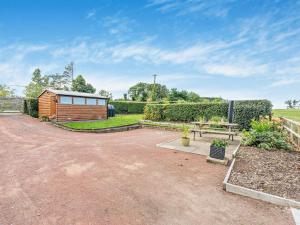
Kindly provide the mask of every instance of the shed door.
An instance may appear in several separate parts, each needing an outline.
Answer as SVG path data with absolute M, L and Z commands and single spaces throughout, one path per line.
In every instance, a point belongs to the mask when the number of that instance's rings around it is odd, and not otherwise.
M 52 115 L 56 114 L 56 96 L 51 96 L 50 103 L 50 116 L 54 116 Z

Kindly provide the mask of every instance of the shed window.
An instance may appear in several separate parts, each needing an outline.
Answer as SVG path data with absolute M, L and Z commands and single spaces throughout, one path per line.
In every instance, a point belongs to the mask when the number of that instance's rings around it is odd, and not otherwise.
M 98 99 L 98 105 L 100 105 L 105 106 L 106 104 L 106 100 L 104 99 Z
M 61 96 L 60 99 L 60 103 L 63 104 L 72 104 L 72 97 L 65 96 Z
M 73 100 L 73 104 L 81 105 L 85 105 L 85 98 L 79 97 L 74 97 Z
M 87 100 L 87 105 L 97 105 L 97 103 L 96 99 L 90 98 L 85 99 Z

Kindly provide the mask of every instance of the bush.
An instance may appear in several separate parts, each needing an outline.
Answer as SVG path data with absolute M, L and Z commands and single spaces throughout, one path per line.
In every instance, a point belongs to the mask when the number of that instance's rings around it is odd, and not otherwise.
M 224 102 L 218 103 L 192 103 L 170 104 L 147 104 L 144 111 L 145 119 L 160 121 L 164 120 L 169 121 L 181 121 L 188 122 L 198 120 L 199 117 L 208 120 L 218 117 L 223 117 L 227 118 L 228 114 L 228 103 Z M 260 116 L 264 116 L 271 115 L 272 106 L 269 100 L 250 100 L 248 101 L 235 101 L 234 110 L 234 122 L 239 124 L 241 129 L 249 129 L 250 127 L 251 120 L 254 119 L 258 120 Z
M 229 144 L 227 140 L 220 139 L 216 138 L 218 139 L 213 139 L 212 143 L 211 145 L 217 148 L 219 148 L 226 149 Z
M 250 100 L 248 101 L 235 101 L 234 108 L 234 115 L 233 122 L 239 124 L 241 129 L 244 129 L 249 130 L 251 126 L 251 124 L 250 126 L 252 120 L 258 120 L 261 118 L 259 117 L 271 116 L 272 110 L 272 105 L 270 101 L 266 100 Z
M 25 99 L 24 102 L 24 113 L 36 118 L 38 118 L 38 99 Z
M 188 122 L 197 120 L 200 117 L 205 117 L 207 120 L 213 116 L 227 116 L 227 111 L 228 103 L 183 103 L 181 104 L 147 104 L 145 108 L 145 119 L 156 120 L 179 121 L 184 121 Z
M 110 104 L 112 104 L 115 108 L 117 114 L 140 114 L 144 113 L 144 108 L 147 103 L 146 102 L 142 102 L 124 101 L 111 101 Z
M 283 129 L 282 128 L 279 123 L 265 119 L 263 119 L 259 121 L 252 120 L 251 124 L 251 128 L 250 131 L 243 131 L 243 133 L 242 144 L 246 146 L 252 146 L 265 149 L 268 150 L 277 149 L 281 149 L 290 150 L 291 148 L 287 141 L 287 136 Z

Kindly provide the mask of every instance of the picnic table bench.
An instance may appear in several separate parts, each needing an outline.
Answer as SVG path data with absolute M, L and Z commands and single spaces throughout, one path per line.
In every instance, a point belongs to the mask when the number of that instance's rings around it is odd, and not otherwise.
M 190 123 L 195 125 L 195 128 L 191 129 L 190 132 L 193 133 L 194 137 L 194 141 L 196 133 L 199 133 L 200 137 L 202 137 L 202 134 L 206 133 L 219 134 L 228 135 L 229 139 L 230 139 L 233 141 L 235 135 L 237 135 L 237 132 L 233 129 L 239 126 L 237 125 L 239 124 L 231 123 L 221 123 L 203 122 L 192 122 Z M 225 128 L 226 130 L 207 129 L 204 129 L 204 126 L 210 126 L 212 125 L 216 125 Z

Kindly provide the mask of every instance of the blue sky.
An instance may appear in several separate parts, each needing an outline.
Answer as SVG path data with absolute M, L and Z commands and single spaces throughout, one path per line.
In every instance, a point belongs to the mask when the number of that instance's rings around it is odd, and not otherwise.
M 226 99 L 257 99 L 266 98 L 271 100 L 276 108 L 284 106 L 284 101 L 288 99 L 300 99 L 300 0 L 242 0 L 144 0 L 117 1 L 95 0 L 75 1 L 1 0 L 0 5 L 0 83 L 12 85 L 23 85 L 29 82 L 34 69 L 38 67 L 44 74 L 63 71 L 64 65 L 71 61 L 75 61 L 75 74 L 81 74 L 98 89 L 105 89 L 111 91 L 114 97 L 120 97 L 129 87 L 137 82 L 152 82 L 152 74 L 158 74 L 158 82 L 166 85 L 170 88 L 175 87 L 196 92 L 202 96 L 220 96 Z M 18 94 L 22 93 L 22 87 L 16 87 Z

